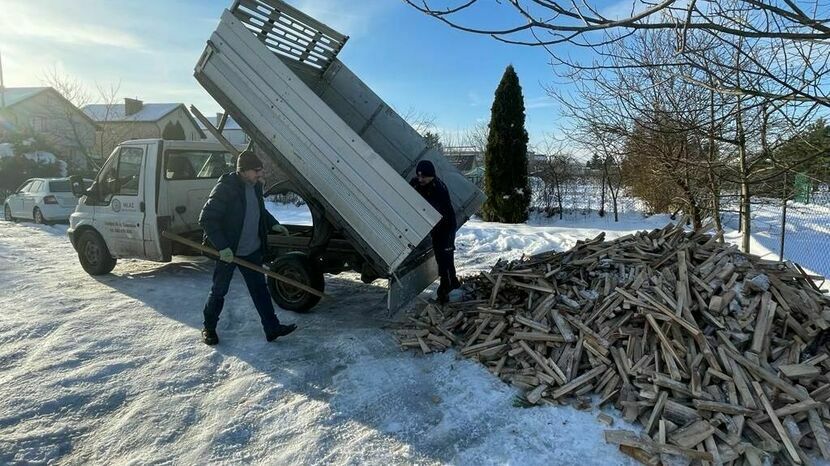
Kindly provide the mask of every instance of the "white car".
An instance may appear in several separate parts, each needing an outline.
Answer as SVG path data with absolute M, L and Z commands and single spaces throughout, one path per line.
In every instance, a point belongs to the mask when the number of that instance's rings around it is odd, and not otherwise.
M 58 222 L 66 222 L 77 206 L 77 198 L 73 195 L 69 178 L 35 178 L 26 181 L 17 191 L 6 199 L 4 205 L 4 220 L 9 221 L 20 219 L 27 219 L 32 220 L 36 223 L 47 224 Z

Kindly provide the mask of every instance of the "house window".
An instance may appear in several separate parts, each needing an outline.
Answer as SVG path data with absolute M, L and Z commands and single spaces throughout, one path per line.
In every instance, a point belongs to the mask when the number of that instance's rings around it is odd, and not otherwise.
M 37 131 L 44 132 L 48 130 L 47 119 L 46 117 L 37 116 L 30 118 L 30 125 L 33 130 Z

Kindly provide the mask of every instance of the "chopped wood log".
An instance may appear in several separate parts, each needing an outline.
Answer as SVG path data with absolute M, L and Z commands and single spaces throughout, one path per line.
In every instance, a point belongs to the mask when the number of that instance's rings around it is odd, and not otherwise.
M 490 271 L 464 280 L 471 301 L 427 306 L 410 317 L 398 336 L 401 346 L 426 353 L 455 348 L 464 356 L 478 361 L 499 378 L 520 388 L 532 405 L 571 404 L 584 409 L 590 394 L 600 407 L 610 402 L 622 410 L 625 420 L 642 423 L 646 435 L 608 434 L 623 449 L 644 461 L 660 461 L 660 455 L 680 455 L 692 460 L 712 463 L 758 464 L 771 459 L 765 455 L 779 455 L 774 459 L 808 464 L 811 456 L 830 454 L 827 430 L 830 426 L 830 356 L 820 351 L 822 334 L 830 328 L 830 298 L 815 286 L 816 279 L 794 265 L 783 265 L 739 252 L 738 248 L 718 241 L 719 235 L 685 231 L 682 225 L 633 234 L 609 242 L 601 235 L 563 252 L 548 252 L 509 262 L 500 259 Z
M 776 415 L 760 384 L 757 382 L 753 382 L 752 384 L 764 409 L 765 409 L 774 427 L 787 451 L 791 461 L 797 464 L 801 464 L 801 460 L 790 438 L 784 428 L 780 420 Z
M 808 413 L 809 424 L 819 449 L 823 458 L 830 461 L 830 438 L 822 421 L 816 409 L 811 409 Z
M 647 438 L 638 436 L 632 432 L 623 430 L 606 430 L 604 436 L 607 443 L 619 445 L 624 445 L 640 449 L 649 452 L 653 452 L 656 454 L 663 453 L 682 456 L 695 460 L 712 461 L 713 457 L 710 453 L 679 447 L 673 445 L 656 443 Z
M 733 415 L 753 415 L 757 411 L 740 406 L 727 403 L 700 400 L 695 399 L 693 404 L 698 410 L 723 413 Z
M 644 465 L 649 466 L 658 466 L 661 462 L 659 455 L 651 454 L 642 449 L 626 445 L 619 445 L 618 448 L 620 452 L 634 459 Z
M 544 342 L 563 343 L 566 341 L 562 336 L 547 333 L 537 332 L 516 332 L 512 335 L 514 340 L 521 340 L 538 342 L 540 341 Z
M 645 427 L 645 432 L 649 435 L 654 428 L 656 423 L 662 415 L 669 394 L 665 391 L 661 391 L 659 396 L 657 402 L 652 410 L 651 414 L 647 423 Z
M 528 393 L 526 397 L 528 402 L 532 404 L 536 404 L 541 400 L 542 394 L 547 388 L 547 384 L 541 384 L 534 389 Z
M 803 412 L 819 408 L 825 406 L 824 402 L 809 400 L 805 400 L 797 403 L 789 404 L 780 408 L 775 411 L 776 416 L 780 418 Z
M 421 337 L 416 338 L 421 349 L 424 354 L 427 354 L 431 352 L 431 349 Z
M 550 328 L 548 326 L 524 317 L 517 315 L 515 317 L 516 322 L 536 330 L 542 333 L 550 333 Z
M 790 365 L 783 365 L 778 368 L 783 375 L 791 379 L 812 378 L 821 374 L 821 370 L 817 367 L 811 365 L 801 364 L 792 364 Z
M 550 312 L 551 317 L 554 323 L 564 338 L 566 342 L 572 342 L 577 341 L 570 326 L 567 322 L 556 309 L 551 309 Z
M 552 395 L 552 398 L 556 399 L 572 391 L 605 372 L 607 368 L 604 366 L 599 366 L 586 373 L 567 383 L 555 390 Z
M 670 442 L 678 446 L 685 448 L 692 448 L 710 437 L 714 434 L 715 429 L 708 421 L 700 420 L 691 424 L 672 433 L 669 437 Z

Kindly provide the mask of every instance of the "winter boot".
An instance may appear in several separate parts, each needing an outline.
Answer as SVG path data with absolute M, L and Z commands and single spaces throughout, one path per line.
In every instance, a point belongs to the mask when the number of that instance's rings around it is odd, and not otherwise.
M 285 325 L 279 324 L 272 330 L 266 332 L 266 340 L 271 342 L 280 337 L 285 336 L 293 332 L 297 328 L 295 324 Z
M 448 286 L 443 285 L 439 286 L 436 292 L 435 298 L 436 304 L 443 305 L 449 302 L 449 292 L 451 291 Z
M 202 331 L 202 337 L 204 343 L 210 346 L 217 345 L 219 342 L 218 336 L 215 330 L 213 329 L 204 328 Z

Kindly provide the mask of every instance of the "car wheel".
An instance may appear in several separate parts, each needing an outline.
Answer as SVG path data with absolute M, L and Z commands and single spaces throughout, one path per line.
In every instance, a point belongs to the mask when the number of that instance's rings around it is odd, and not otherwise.
M 305 254 L 297 252 L 292 252 L 279 257 L 267 266 L 271 271 L 296 281 L 319 291 L 323 292 L 325 288 L 325 282 L 323 274 L 319 267 L 315 267 Z M 269 277 L 267 278 L 268 288 L 272 298 L 280 308 L 297 312 L 308 312 L 320 301 L 320 297 L 307 292 L 285 283 Z
M 41 211 L 39 208 L 35 207 L 33 211 L 33 219 L 36 224 L 47 224 L 44 217 L 43 216 Z
M 12 214 L 10 206 L 6 203 L 4 206 L 4 220 L 7 221 L 11 222 L 15 221 L 15 219 Z
M 111 272 L 116 264 L 116 260 L 111 254 L 107 247 L 105 242 L 97 232 L 93 231 L 86 231 L 81 236 L 77 247 L 80 262 L 85 271 L 91 275 L 102 275 Z

